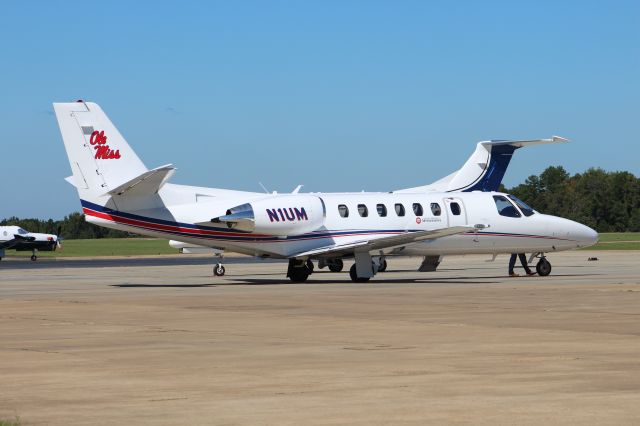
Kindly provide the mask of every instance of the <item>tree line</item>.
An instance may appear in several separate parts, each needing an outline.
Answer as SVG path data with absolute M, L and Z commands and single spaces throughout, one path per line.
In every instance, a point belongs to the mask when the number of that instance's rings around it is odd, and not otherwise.
M 607 172 L 598 168 L 590 168 L 585 172 L 570 176 L 562 166 L 549 167 L 538 176 L 533 175 L 527 178 L 524 183 L 506 190 L 529 204 L 536 210 L 543 213 L 564 217 L 584 224 L 600 232 L 640 232 L 640 179 L 628 172 Z
M 66 239 L 84 239 L 107 238 L 115 238 L 130 237 L 134 235 L 125 232 L 97 226 L 86 222 L 82 213 L 75 212 L 66 216 L 61 220 L 43 220 L 34 218 L 22 219 L 15 217 L 11 217 L 0 221 L 0 226 L 13 225 L 19 226 L 30 232 L 54 234 L 57 234 L 59 229 L 59 235 Z
M 543 171 L 539 176 L 533 175 L 527 178 L 524 183 L 508 189 L 501 185 L 501 191 L 511 193 L 524 201 L 540 212 L 563 217 L 577 221 L 593 228 L 599 232 L 621 232 L 640 231 L 640 179 L 628 172 L 609 172 L 596 168 L 592 168 L 583 173 L 570 176 L 562 166 L 552 166 Z M 60 228 L 60 235 L 68 239 L 117 238 L 134 236 L 129 233 L 96 226 L 86 222 L 82 213 L 74 212 L 60 220 L 22 219 L 13 217 L 0 221 L 0 225 L 17 225 L 29 231 L 56 234 Z

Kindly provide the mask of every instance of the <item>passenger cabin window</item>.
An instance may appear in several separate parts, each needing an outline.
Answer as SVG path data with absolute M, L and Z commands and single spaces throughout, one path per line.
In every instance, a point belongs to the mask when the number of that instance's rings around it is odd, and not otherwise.
M 398 216 L 400 217 L 405 216 L 405 209 L 403 205 L 399 203 L 395 204 L 395 211 L 397 215 Z
M 459 204 L 455 202 L 451 202 L 453 203 L 450 203 L 450 208 L 453 215 L 457 215 L 456 216 L 461 214 L 461 209 Z
M 518 206 L 524 215 L 528 217 L 534 214 L 535 212 L 532 208 L 523 201 L 516 197 L 512 195 L 507 196 Z
M 435 216 L 440 216 L 441 214 L 441 208 L 439 204 L 437 203 L 431 203 L 430 207 L 431 209 L 432 214 Z
M 423 214 L 423 208 L 421 204 L 419 203 L 413 203 L 413 211 L 416 216 L 422 216 Z
M 377 212 L 380 217 L 386 217 L 387 215 L 387 209 L 385 205 L 383 204 L 377 204 L 376 209 L 377 207 Z
M 345 218 L 349 216 L 349 210 L 347 206 L 342 204 L 338 206 L 338 210 L 341 217 Z
M 358 204 L 358 212 L 361 217 L 367 217 L 368 215 L 368 210 L 365 204 Z
M 522 215 L 518 211 L 505 197 L 501 196 L 493 196 L 498 212 L 500 215 L 508 217 L 519 217 Z

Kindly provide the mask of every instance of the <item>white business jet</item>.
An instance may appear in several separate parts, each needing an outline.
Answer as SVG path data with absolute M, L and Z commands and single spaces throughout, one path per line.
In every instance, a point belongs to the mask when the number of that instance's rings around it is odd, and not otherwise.
M 345 258 L 356 259 L 349 273 L 352 281 L 363 282 L 373 277 L 388 256 L 425 256 L 420 270 L 433 270 L 441 255 L 481 253 L 495 255 L 503 253 L 531 252 L 540 258 L 536 268 L 540 275 L 548 275 L 552 269 L 544 253 L 590 246 L 597 241 L 597 232 L 583 225 L 566 219 L 538 213 L 513 196 L 497 192 L 482 192 L 482 182 L 491 182 L 491 177 L 504 172 L 503 167 L 489 160 L 500 157 L 491 155 L 487 164 L 472 165 L 481 172 L 474 180 L 461 185 L 453 174 L 440 181 L 437 187 L 421 187 L 387 193 L 312 193 L 270 194 L 178 185 L 167 183 L 175 169 L 171 164 L 149 170 L 143 163 L 97 104 L 79 101 L 71 103 L 55 103 L 54 108 L 73 174 L 67 180 L 77 188 L 87 221 L 106 227 L 266 258 L 289 259 L 287 277 L 296 282 L 305 282 L 313 270 L 313 258 L 337 269 Z M 521 142 L 500 141 L 495 145 L 515 150 Z
M 18 226 L 0 226 L 0 261 L 5 255 L 5 250 L 9 249 L 19 251 L 32 251 L 31 261 L 36 261 L 38 251 L 54 251 L 62 246 L 59 238 L 60 230 L 58 230 L 58 235 L 42 233 L 35 233 L 29 232 Z

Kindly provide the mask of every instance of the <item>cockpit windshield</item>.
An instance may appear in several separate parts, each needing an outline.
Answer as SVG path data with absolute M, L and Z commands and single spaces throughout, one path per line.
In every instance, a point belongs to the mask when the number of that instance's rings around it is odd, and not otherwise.
M 501 216 L 516 218 L 521 217 L 520 213 L 506 198 L 502 196 L 497 195 L 493 196 L 498 212 Z
M 21 228 L 18 228 L 17 232 L 19 233 L 17 234 L 24 235 L 29 233 L 25 230 Z
M 520 209 L 524 215 L 528 217 L 534 214 L 535 212 L 532 208 L 523 201 L 516 197 L 512 195 L 508 195 L 508 196 Z

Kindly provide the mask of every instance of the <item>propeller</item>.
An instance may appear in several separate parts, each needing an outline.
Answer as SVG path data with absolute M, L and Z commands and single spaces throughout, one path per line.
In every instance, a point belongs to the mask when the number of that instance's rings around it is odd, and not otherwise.
M 58 249 L 62 250 L 62 246 L 61 242 L 63 238 L 60 236 L 61 230 L 61 226 L 58 226 L 56 234 L 56 245 L 54 249 Z

